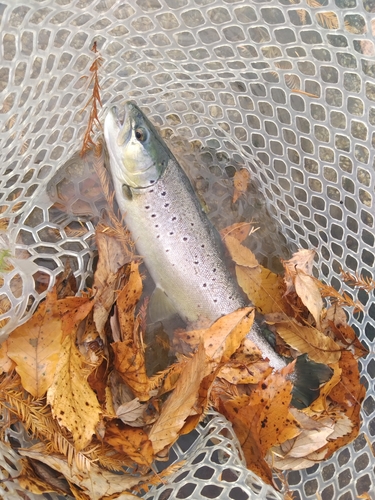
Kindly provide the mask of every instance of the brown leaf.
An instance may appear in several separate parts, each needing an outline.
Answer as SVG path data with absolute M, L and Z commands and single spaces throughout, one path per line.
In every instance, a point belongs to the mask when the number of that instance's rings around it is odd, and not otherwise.
M 312 327 L 299 325 L 295 320 L 291 320 L 274 324 L 274 328 L 280 337 L 289 345 L 293 348 L 302 353 L 308 354 L 311 360 L 319 363 L 330 364 L 334 364 L 340 359 L 341 353 L 340 346 L 334 342 L 331 338 L 326 336 L 318 330 Z
M 154 454 L 151 441 L 148 438 L 147 434 L 141 429 L 131 427 L 116 419 L 117 420 L 110 421 L 106 426 L 104 441 L 111 445 L 116 450 L 123 453 L 128 456 L 135 462 L 140 465 L 150 466 L 152 463 L 154 458 Z
M 238 385 L 239 384 L 257 384 L 272 372 L 272 369 L 267 361 L 259 361 L 254 363 L 250 363 L 246 365 L 242 362 L 238 362 L 234 360 L 228 362 L 219 370 L 218 377 L 226 380 L 232 384 Z
M 95 394 L 88 383 L 87 378 L 91 370 L 88 370 L 83 357 L 78 350 L 75 344 L 75 335 L 66 337 L 63 343 L 59 359 L 54 376 L 53 382 L 47 393 L 47 401 L 51 406 L 53 415 L 58 421 L 60 425 L 66 427 L 72 434 L 76 449 L 80 450 L 86 447 L 90 442 L 94 433 L 102 411 Z
M 127 493 L 126 490 L 130 490 L 135 485 L 148 480 L 149 476 L 142 476 L 136 477 L 129 474 L 116 474 L 100 468 L 96 465 L 92 463 L 89 471 L 81 471 L 74 462 L 69 466 L 67 460 L 58 455 L 54 455 L 48 454 L 46 449 L 42 446 L 24 450 L 19 450 L 20 455 L 31 457 L 44 463 L 63 474 L 68 481 L 80 487 L 88 496 L 91 500 L 100 500 L 117 493 L 117 494 L 124 492 L 124 494 L 129 495 L 122 498 L 137 499 L 131 493 Z
M 135 309 L 142 294 L 142 281 L 139 272 L 139 263 L 132 261 L 130 265 L 130 272 L 128 280 L 117 298 L 117 308 L 122 340 L 123 341 L 129 341 L 133 342 L 137 337 L 135 334 L 135 328 L 136 324 L 135 319 Z
M 94 298 L 94 320 L 99 334 L 103 336 L 104 327 L 111 309 L 116 299 L 116 292 L 121 288 L 121 284 L 124 274 L 124 266 L 131 261 L 123 242 L 113 237 L 101 232 L 96 232 L 96 240 L 99 256 L 98 263 L 94 278 L 93 290 L 96 292 Z
M 86 316 L 92 308 L 92 304 L 88 298 L 78 297 L 69 297 L 65 299 L 57 300 L 55 289 L 47 294 L 46 300 L 38 308 L 29 321 L 14 330 L 10 335 L 7 341 L 8 347 L 8 355 L 17 365 L 16 370 L 21 377 L 23 387 L 31 394 L 37 398 L 42 397 L 52 383 L 61 348 L 61 339 L 68 333 L 75 332 L 79 322 Z
M 116 410 L 116 414 L 119 419 L 125 424 L 131 425 L 133 427 L 142 427 L 145 425 L 145 421 L 143 417 L 145 409 L 145 405 L 140 402 L 138 398 L 132 400 L 119 406 Z
M 242 168 L 236 172 L 233 178 L 234 182 L 234 186 L 233 203 L 237 201 L 239 197 L 246 193 L 250 179 L 250 173 L 246 168 Z
M 289 411 L 289 406 L 291 398 L 292 383 L 286 377 L 294 367 L 293 363 L 279 372 L 273 373 L 260 383 L 250 396 L 243 396 L 222 403 L 224 415 L 232 422 L 234 430 L 242 447 L 248 467 L 256 473 L 268 484 L 272 484 L 272 473 L 265 459 L 266 454 L 271 447 L 294 437 L 300 433 L 299 425 Z
M 231 236 L 235 238 L 240 242 L 243 242 L 249 235 L 252 229 L 253 225 L 247 222 L 242 222 L 240 223 L 236 223 L 221 230 L 220 234 L 224 242 L 225 242 L 227 236 Z
M 352 353 L 348 351 L 344 351 L 339 362 L 339 366 L 342 370 L 342 374 L 341 381 L 333 387 L 329 394 L 330 399 L 340 405 L 342 409 L 342 413 L 351 420 L 353 427 L 351 432 L 327 444 L 328 451 L 327 458 L 335 451 L 350 442 L 357 437 L 361 425 L 360 416 L 361 405 L 367 391 L 360 381 L 360 374 L 357 361 L 354 357 Z
M 49 469 L 46 465 L 36 460 L 29 459 L 21 459 L 22 467 L 21 475 L 17 476 L 17 482 L 23 489 L 38 495 L 44 495 L 42 493 L 55 492 L 65 496 L 71 493 L 69 486 L 65 480 L 58 477 L 58 474 L 53 469 Z
M 3 341 L 0 345 L 0 373 L 9 373 L 14 369 L 16 365 L 8 356 L 8 346 L 7 341 Z

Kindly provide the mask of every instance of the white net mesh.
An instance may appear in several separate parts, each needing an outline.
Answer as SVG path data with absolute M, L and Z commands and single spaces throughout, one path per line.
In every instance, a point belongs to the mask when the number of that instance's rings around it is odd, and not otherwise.
M 3 337 L 31 314 L 68 259 L 82 287 L 91 274 L 94 256 L 92 245 L 93 223 L 70 215 L 59 220 L 52 208 L 50 194 L 69 191 L 77 202 L 71 213 L 100 210 L 100 196 L 75 180 L 77 171 L 65 161 L 80 149 L 89 111 L 82 110 L 89 97 L 87 86 L 94 40 L 105 60 L 100 74 L 103 105 L 134 99 L 158 126 L 188 170 L 214 221 L 220 224 L 255 217 L 261 227 L 274 227 L 266 217 L 262 196 L 256 193 L 256 184 L 280 227 L 280 234 L 272 229 L 253 243 L 264 262 L 273 265 L 273 258 L 294 246 L 316 248 L 319 257 L 318 276 L 338 288 L 341 267 L 373 278 L 374 252 L 375 47 L 375 4 L 373 0 L 285 0 L 275 1 L 217 0 L 44 0 L 4 0 L 0 5 L 1 24 L 0 109 L 0 208 L 2 217 L 9 219 L 9 226 L 0 233 L 0 247 L 11 250 L 14 269 L 3 276 L 0 298 Z M 187 457 L 187 466 L 146 498 L 267 498 L 278 497 L 245 471 L 229 426 L 218 416 L 210 425 L 197 429 L 196 440 L 187 453 L 176 444 L 175 453 Z M 369 388 L 362 410 L 363 425 L 359 439 L 327 461 L 305 471 L 289 473 L 288 482 L 296 497 L 349 500 L 374 489 L 374 454 L 369 444 L 375 433 L 374 360 L 371 354 L 361 361 L 363 383 Z M 361 339 L 373 353 L 375 310 L 373 295 L 358 293 L 366 312 L 351 320 Z M 246 164 L 252 169 L 253 183 L 247 200 L 241 202 L 233 214 L 229 179 L 238 167 Z M 63 174 L 57 174 L 47 195 L 46 185 L 64 163 Z M 5 451 L 0 451 L 0 463 L 6 476 Z M 0 485 L 0 493 L 11 498 L 9 487 Z M 247 161 L 254 153 L 260 161 L 258 165 Z

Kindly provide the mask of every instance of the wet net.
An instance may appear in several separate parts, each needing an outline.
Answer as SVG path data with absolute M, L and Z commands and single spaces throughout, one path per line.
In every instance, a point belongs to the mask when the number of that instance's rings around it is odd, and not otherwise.
M 215 223 L 220 227 L 234 221 L 254 219 L 265 229 L 262 237 L 254 240 L 254 249 L 263 264 L 277 266 L 275 256 L 285 256 L 294 248 L 316 248 L 319 259 L 316 268 L 319 277 L 338 289 L 341 267 L 374 278 L 375 114 L 375 4 L 373 0 L 281 0 L 277 1 L 205 0 L 9 0 L 0 2 L 1 29 L 0 84 L 0 213 L 4 224 L 0 233 L 0 248 L 10 250 L 13 270 L 2 275 L 0 294 L 1 338 L 5 338 L 15 326 L 29 318 L 68 260 L 82 289 L 91 280 L 95 254 L 92 245 L 94 226 L 87 213 L 100 213 L 101 196 L 84 182 L 75 182 L 74 154 L 80 149 L 89 111 L 84 108 L 90 95 L 88 84 L 93 55 L 90 49 L 95 41 L 104 61 L 100 73 L 103 107 L 133 98 L 154 122 L 185 167 Z M 165 500 L 169 498 L 276 499 L 279 495 L 246 470 L 237 440 L 224 418 L 214 413 L 192 434 L 176 443 L 170 459 L 186 458 L 186 465 L 164 483 L 143 496 L 148 499 Z M 364 313 L 350 320 L 371 354 L 361 361 L 362 381 L 369 391 L 363 404 L 361 433 L 354 442 L 325 462 L 305 470 L 288 473 L 288 483 L 296 498 L 351 500 L 374 489 L 374 452 L 375 418 L 373 341 L 375 337 L 375 307 L 373 293 L 347 291 L 364 304 Z M 244 165 L 251 169 L 252 182 L 247 196 L 233 213 L 230 188 L 233 174 Z M 0 477 L 16 476 L 19 465 L 16 453 L 3 445 L 0 449 Z M 60 221 L 52 207 L 51 192 L 56 194 L 70 192 L 71 208 Z M 16 482 L 3 481 L 0 492 L 6 500 L 23 498 Z M 7 437 L 25 444 L 26 437 L 12 429 Z

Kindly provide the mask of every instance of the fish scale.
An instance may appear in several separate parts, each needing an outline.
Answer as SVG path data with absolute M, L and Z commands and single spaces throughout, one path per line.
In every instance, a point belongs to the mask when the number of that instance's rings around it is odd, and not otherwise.
M 196 322 L 200 319 L 213 321 L 222 316 L 246 305 L 226 266 L 215 230 L 200 206 L 194 193 L 186 187 L 189 181 L 179 165 L 171 159 L 163 175 L 153 187 L 138 189 L 131 188 L 131 200 L 122 199 L 120 208 L 126 213 L 126 222 L 138 249 L 156 285 L 165 292 L 182 318 L 189 323 Z

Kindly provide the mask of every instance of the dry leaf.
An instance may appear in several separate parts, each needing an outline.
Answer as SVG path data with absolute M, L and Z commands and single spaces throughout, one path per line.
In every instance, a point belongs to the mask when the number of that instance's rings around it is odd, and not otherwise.
M 301 353 L 306 353 L 309 357 L 312 360 L 319 363 L 330 364 L 334 364 L 340 359 L 341 353 L 340 346 L 334 342 L 331 338 L 326 336 L 318 330 L 312 327 L 299 325 L 295 320 L 285 321 L 286 322 L 275 323 L 273 327 L 277 333 L 287 344 Z
M 272 369 L 267 361 L 259 361 L 254 363 L 250 363 L 246 365 L 242 362 L 238 362 L 234 360 L 225 364 L 220 370 L 217 376 L 235 385 L 242 384 L 257 384 L 272 372 Z
M 124 287 L 117 297 L 117 308 L 122 341 L 134 341 L 135 327 L 135 308 L 142 294 L 142 281 L 139 272 L 139 263 L 132 261 L 130 265 L 130 272 L 128 280 Z
M 253 227 L 252 223 L 242 222 L 240 223 L 235 223 L 232 225 L 227 227 L 220 231 L 220 234 L 225 243 L 226 236 L 231 236 L 235 238 L 240 242 L 243 242 L 249 235 Z
M 341 380 L 342 369 L 340 368 L 339 363 L 330 364 L 330 366 L 333 370 L 333 375 L 324 386 L 320 388 L 318 398 L 310 405 L 309 409 L 313 412 L 322 412 L 326 410 L 328 405 L 327 398 L 333 387 L 335 387 Z
M 239 346 L 251 327 L 253 320 L 253 308 L 244 308 L 221 318 L 205 331 L 197 351 L 192 358 L 187 360 L 183 371 L 177 382 L 174 390 L 163 407 L 159 418 L 149 433 L 149 438 L 152 442 L 156 454 L 162 451 L 176 440 L 188 417 L 195 415 L 201 415 L 207 402 L 207 395 L 214 379 L 211 375 L 215 372 L 222 358 L 229 358 Z
M 8 346 L 7 341 L 3 341 L 0 345 L 0 374 L 3 373 L 8 373 L 14 369 L 16 365 L 15 364 L 8 356 Z
M 272 484 L 272 473 L 264 458 L 271 447 L 293 438 L 300 433 L 299 425 L 290 412 L 289 407 L 291 400 L 292 383 L 286 378 L 294 367 L 292 363 L 280 372 L 271 374 L 257 386 L 250 396 L 243 396 L 222 403 L 224 414 L 231 422 L 242 447 L 248 467 L 261 477 L 267 484 Z
M 88 383 L 87 378 L 92 369 L 88 370 L 84 359 L 78 350 L 75 344 L 75 335 L 67 336 L 63 342 L 59 360 L 55 372 L 53 382 L 47 393 L 47 401 L 51 406 L 53 415 L 58 421 L 60 425 L 66 427 L 72 434 L 75 446 L 77 450 L 81 450 L 89 444 L 95 431 L 96 425 L 98 424 L 102 411 L 95 394 Z
M 80 487 L 88 496 L 90 500 L 100 500 L 112 495 L 119 494 L 148 479 L 148 476 L 135 477 L 128 474 L 116 474 L 100 468 L 94 464 L 91 465 L 90 471 L 85 471 L 79 470 L 74 462 L 70 466 L 62 456 L 49 454 L 43 445 L 23 450 L 19 450 L 20 454 L 40 461 L 48 465 L 63 474 L 68 481 Z M 126 493 L 129 499 L 137 498 L 130 493 Z
M 314 318 L 316 323 L 317 328 L 320 329 L 322 309 L 323 309 L 323 301 L 319 290 L 316 284 L 315 279 L 300 271 L 297 271 L 294 282 L 295 289 L 297 294 L 300 298 L 305 306 L 310 312 Z
M 183 426 L 197 400 L 200 385 L 210 368 L 203 345 L 204 344 L 200 344 L 197 353 L 190 359 L 186 363 L 183 374 L 179 379 L 174 390 L 163 407 L 159 418 L 152 428 L 149 434 L 149 438 L 152 443 L 155 454 L 157 454 L 176 441 Z
M 314 258 L 316 254 L 315 250 L 301 249 L 294 253 L 292 257 L 288 260 L 281 260 L 284 267 L 285 273 L 284 279 L 287 286 L 286 294 L 288 294 L 294 290 L 294 280 L 298 270 L 310 276 L 312 273 Z
M 143 416 L 145 408 L 145 405 L 140 402 L 138 397 L 127 403 L 120 405 L 116 410 L 116 414 L 119 419 L 124 423 L 130 425 L 134 427 L 142 427 L 145 423 Z
M 236 266 L 236 274 L 239 285 L 248 297 L 251 302 L 262 314 L 266 314 L 276 312 L 288 312 L 289 308 L 284 299 L 284 287 L 282 278 L 265 268 L 261 267 L 260 273 L 258 268 L 251 269 L 247 267 L 240 266 Z
M 224 241 L 227 248 L 233 261 L 237 264 L 242 266 L 256 270 L 260 273 L 261 271 L 261 267 L 258 262 L 254 254 L 245 246 L 240 243 L 238 239 L 231 235 L 227 235 Z
M 10 335 L 7 341 L 8 349 L 8 355 L 17 365 L 16 370 L 21 377 L 23 387 L 31 394 L 37 398 L 42 397 L 52 383 L 61 348 L 61 341 L 64 335 L 69 331 L 74 333 L 79 323 L 91 311 L 92 303 L 88 298 L 78 297 L 69 297 L 65 299 L 57 300 L 55 289 L 47 294 L 46 300 L 39 307 L 29 321 L 14 330 Z
M 116 299 L 116 292 L 122 287 L 120 286 L 124 275 L 124 267 L 130 260 L 123 242 L 113 237 L 101 232 L 96 232 L 96 240 L 99 256 L 98 263 L 94 278 L 93 290 L 95 291 L 94 302 L 94 319 L 98 332 L 104 340 L 103 330 L 110 311 Z
M 138 464 L 141 465 L 151 466 L 154 458 L 154 454 L 152 444 L 147 435 L 142 429 L 131 427 L 118 420 L 114 420 L 109 422 L 106 426 L 104 441 L 111 445 L 116 450 L 128 456 L 132 460 Z
M 21 459 L 22 467 L 21 474 L 17 478 L 18 484 L 25 490 L 38 495 L 44 495 L 42 493 L 55 492 L 65 496 L 71 494 L 71 492 L 68 484 L 64 479 L 57 477 L 57 473 L 52 469 L 48 469 L 46 465 L 38 461 L 26 458 L 27 459 Z M 53 471 L 56 474 L 52 474 Z
M 139 345 L 135 345 L 130 341 L 123 342 L 115 342 L 111 344 L 114 354 L 114 364 L 116 369 L 126 384 L 131 388 L 135 395 L 142 401 L 146 401 L 150 399 L 150 380 L 147 375 L 143 348 Z
M 250 178 L 250 172 L 246 168 L 242 168 L 236 172 L 233 178 L 234 184 L 234 191 L 233 198 L 232 202 L 235 203 L 238 199 L 241 196 L 246 193 L 249 184 Z

